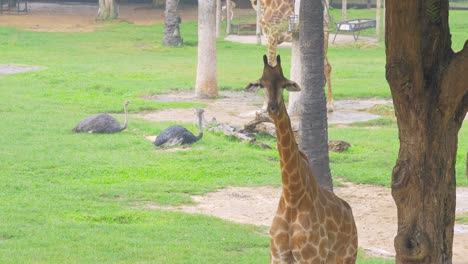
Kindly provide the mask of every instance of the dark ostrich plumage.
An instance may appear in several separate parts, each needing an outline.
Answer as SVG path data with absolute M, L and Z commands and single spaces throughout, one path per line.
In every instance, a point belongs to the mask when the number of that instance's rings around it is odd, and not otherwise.
M 199 130 L 200 131 L 198 136 L 196 136 L 189 131 L 185 128 L 177 125 L 173 126 L 167 128 L 158 135 L 154 141 L 154 145 L 159 146 L 165 146 L 182 145 L 191 144 L 199 140 L 203 137 L 203 133 L 202 126 L 204 109 L 196 109 L 197 116 L 198 120 Z
M 80 133 L 84 132 L 91 133 L 116 133 L 122 131 L 127 128 L 128 123 L 127 114 L 127 107 L 130 102 L 127 100 L 124 104 L 125 121 L 122 126 L 115 118 L 110 115 L 106 113 L 101 113 L 93 115 L 84 119 L 74 128 L 73 127 L 73 132 Z

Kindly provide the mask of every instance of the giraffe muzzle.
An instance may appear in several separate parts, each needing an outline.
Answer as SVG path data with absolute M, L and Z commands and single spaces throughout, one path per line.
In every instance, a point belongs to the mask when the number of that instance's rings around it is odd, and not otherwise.
M 277 116 L 279 115 L 279 105 L 275 103 L 272 103 L 268 104 L 268 106 L 267 110 L 270 115 L 274 115 Z

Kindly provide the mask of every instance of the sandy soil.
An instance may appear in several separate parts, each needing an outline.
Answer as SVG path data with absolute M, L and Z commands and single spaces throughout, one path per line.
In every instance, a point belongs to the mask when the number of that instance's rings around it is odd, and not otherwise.
M 351 204 L 357 224 L 359 233 L 359 244 L 371 254 L 390 257 L 394 255 L 393 238 L 396 233 L 396 209 L 388 188 L 365 185 L 346 184 L 346 186 L 335 188 L 335 192 Z M 197 202 L 195 206 L 163 207 L 149 204 L 150 208 L 205 214 L 240 223 L 269 226 L 277 205 L 281 188 L 266 187 L 252 188 L 231 187 L 201 196 L 192 196 L 193 200 Z M 30 3 L 30 13 L 19 15 L 13 13 L 0 15 L 0 25 L 6 25 L 36 31 L 69 32 L 83 32 L 92 31 L 103 24 L 95 22 L 97 4 L 62 4 Z M 208 104 L 205 116 L 209 119 L 216 117 L 218 121 L 240 126 L 251 119 L 262 104 L 262 97 L 238 92 L 223 92 L 221 99 L 202 101 Z M 336 101 L 336 112 L 329 114 L 329 123 L 347 123 L 359 120 L 369 120 L 377 116 L 356 110 L 368 107 L 373 104 L 390 102 L 373 100 L 363 101 L 351 101 Z M 122 4 L 120 19 L 140 25 L 147 25 L 163 21 L 163 10 L 151 9 L 148 5 L 140 4 Z M 189 122 L 193 121 L 193 109 L 170 109 L 162 111 L 137 113 L 133 116 L 156 121 L 166 121 Z M 468 264 L 468 225 L 456 225 L 455 229 L 454 250 L 454 263 L 461 264 Z M 457 188 L 457 215 L 468 211 L 468 188 Z M 38 69 L 34 66 L 20 65 L 0 65 L 0 75 L 9 74 Z M 177 94 L 155 96 L 147 99 L 156 100 L 194 100 L 192 93 L 181 93 Z M 182 6 L 179 11 L 183 21 L 197 20 L 196 9 Z M 253 14 L 252 10 L 238 10 L 237 15 Z
M 397 217 L 396 208 L 389 189 L 382 187 L 367 185 L 357 185 L 348 183 L 344 187 L 335 187 L 335 193 L 342 198 L 349 202 L 352 207 L 358 230 L 360 247 L 364 248 L 367 254 L 390 258 L 394 257 L 393 239 L 397 230 Z M 281 188 L 264 186 L 252 188 L 240 187 L 231 187 L 201 196 L 191 196 L 197 204 L 193 206 L 164 207 L 148 204 L 149 208 L 184 212 L 198 214 L 205 214 L 240 223 L 247 224 L 259 225 L 268 227 L 271 223 L 281 192 Z M 455 228 L 453 264 L 467 264 L 468 242 L 468 225 L 457 224 Z M 457 213 L 468 212 L 468 188 L 457 188 Z

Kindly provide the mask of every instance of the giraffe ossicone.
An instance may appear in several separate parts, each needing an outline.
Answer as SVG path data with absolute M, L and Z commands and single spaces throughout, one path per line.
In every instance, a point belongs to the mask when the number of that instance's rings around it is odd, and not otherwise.
M 273 220 L 270 230 L 271 241 L 270 246 L 270 263 L 319 263 L 350 264 L 356 261 L 358 242 L 357 231 L 351 208 L 348 203 L 338 197 L 333 193 L 320 187 L 310 167 L 308 158 L 299 149 L 294 137 L 289 116 L 284 105 L 283 90 L 297 91 L 301 88 L 294 82 L 284 77 L 281 66 L 280 56 L 276 56 L 276 66 L 269 65 L 267 56 L 264 55 L 264 68 L 262 76 L 259 80 L 251 83 L 246 87 L 246 91 L 264 88 L 267 100 L 267 109 L 269 116 L 274 120 L 277 137 L 277 146 L 280 158 L 280 162 L 282 182 L 282 192 L 276 214 Z

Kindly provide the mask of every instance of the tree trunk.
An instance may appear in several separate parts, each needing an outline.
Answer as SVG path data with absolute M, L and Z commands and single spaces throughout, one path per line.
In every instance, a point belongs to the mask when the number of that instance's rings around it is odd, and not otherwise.
M 299 37 L 299 33 L 293 32 L 292 37 L 291 55 L 291 59 L 290 80 L 295 81 L 302 88 L 302 78 L 301 74 L 302 72 L 301 57 Z M 300 115 L 301 111 L 301 91 L 290 93 L 289 94 L 288 106 L 287 111 L 290 116 L 296 116 Z M 300 0 L 295 0 L 295 8 L 294 13 L 299 16 L 300 6 Z
M 323 8 L 321 0 L 314 0 L 312 1 L 301 1 L 299 34 L 301 57 L 301 62 L 303 67 L 302 76 L 302 104 L 300 146 L 301 150 L 308 156 L 312 169 L 317 179 L 321 186 L 332 191 L 333 187 L 329 165 L 326 102 L 324 88 L 324 53 Z
M 152 0 L 152 7 L 155 8 L 159 8 L 157 9 L 162 8 L 160 9 L 164 8 L 164 3 L 165 5 L 166 0 Z
M 295 81 L 302 88 L 302 82 L 301 84 L 302 78 L 301 73 L 302 69 L 301 60 L 300 43 L 298 34 L 293 34 L 292 40 L 291 53 L 291 63 L 290 76 L 290 80 Z M 287 111 L 290 116 L 296 116 L 300 115 L 301 111 L 301 97 L 302 91 L 295 92 L 289 93 L 288 106 Z
M 183 46 L 183 41 L 180 34 L 179 24 L 181 23 L 181 19 L 177 12 L 177 7 L 180 0 L 166 0 L 165 19 L 165 23 L 163 41 L 163 45 L 168 46 Z
M 216 0 L 206 0 L 202 1 L 199 1 L 198 12 L 198 55 L 197 74 L 195 90 L 197 96 L 199 97 L 208 98 L 217 96 L 218 92 L 217 83 L 216 58 Z
M 396 263 L 452 263 L 452 252 L 456 189 L 455 180 L 455 167 L 458 133 L 468 108 L 468 42 L 461 52 L 455 54 L 452 50 L 448 20 L 448 0 L 438 1 L 410 1 L 386 0 L 386 77 L 390 85 L 399 129 L 400 147 L 398 158 L 392 174 L 392 195 L 397 206 L 398 216 L 398 232 L 395 238 Z
M 222 20 L 221 11 L 222 7 L 221 6 L 221 0 L 216 0 L 216 38 L 218 38 L 220 37 L 221 29 L 221 24 Z
M 260 22 L 261 14 L 261 7 L 260 2 L 261 1 L 257 0 L 256 11 L 256 43 L 261 45 L 262 43 L 262 42 L 261 38 L 262 30 Z
M 232 10 L 231 9 L 231 0 L 226 0 L 226 32 L 227 34 L 231 34 L 231 26 L 232 20 L 231 14 Z
M 99 0 L 99 7 L 97 20 L 106 20 L 115 19 L 118 17 L 119 13 L 119 2 L 115 0 Z
M 380 41 L 380 31 L 381 33 L 380 27 L 382 19 L 381 16 L 381 0 L 377 0 L 376 5 L 376 37 L 377 41 Z
M 342 0 L 342 21 L 346 21 L 347 19 L 347 0 Z

